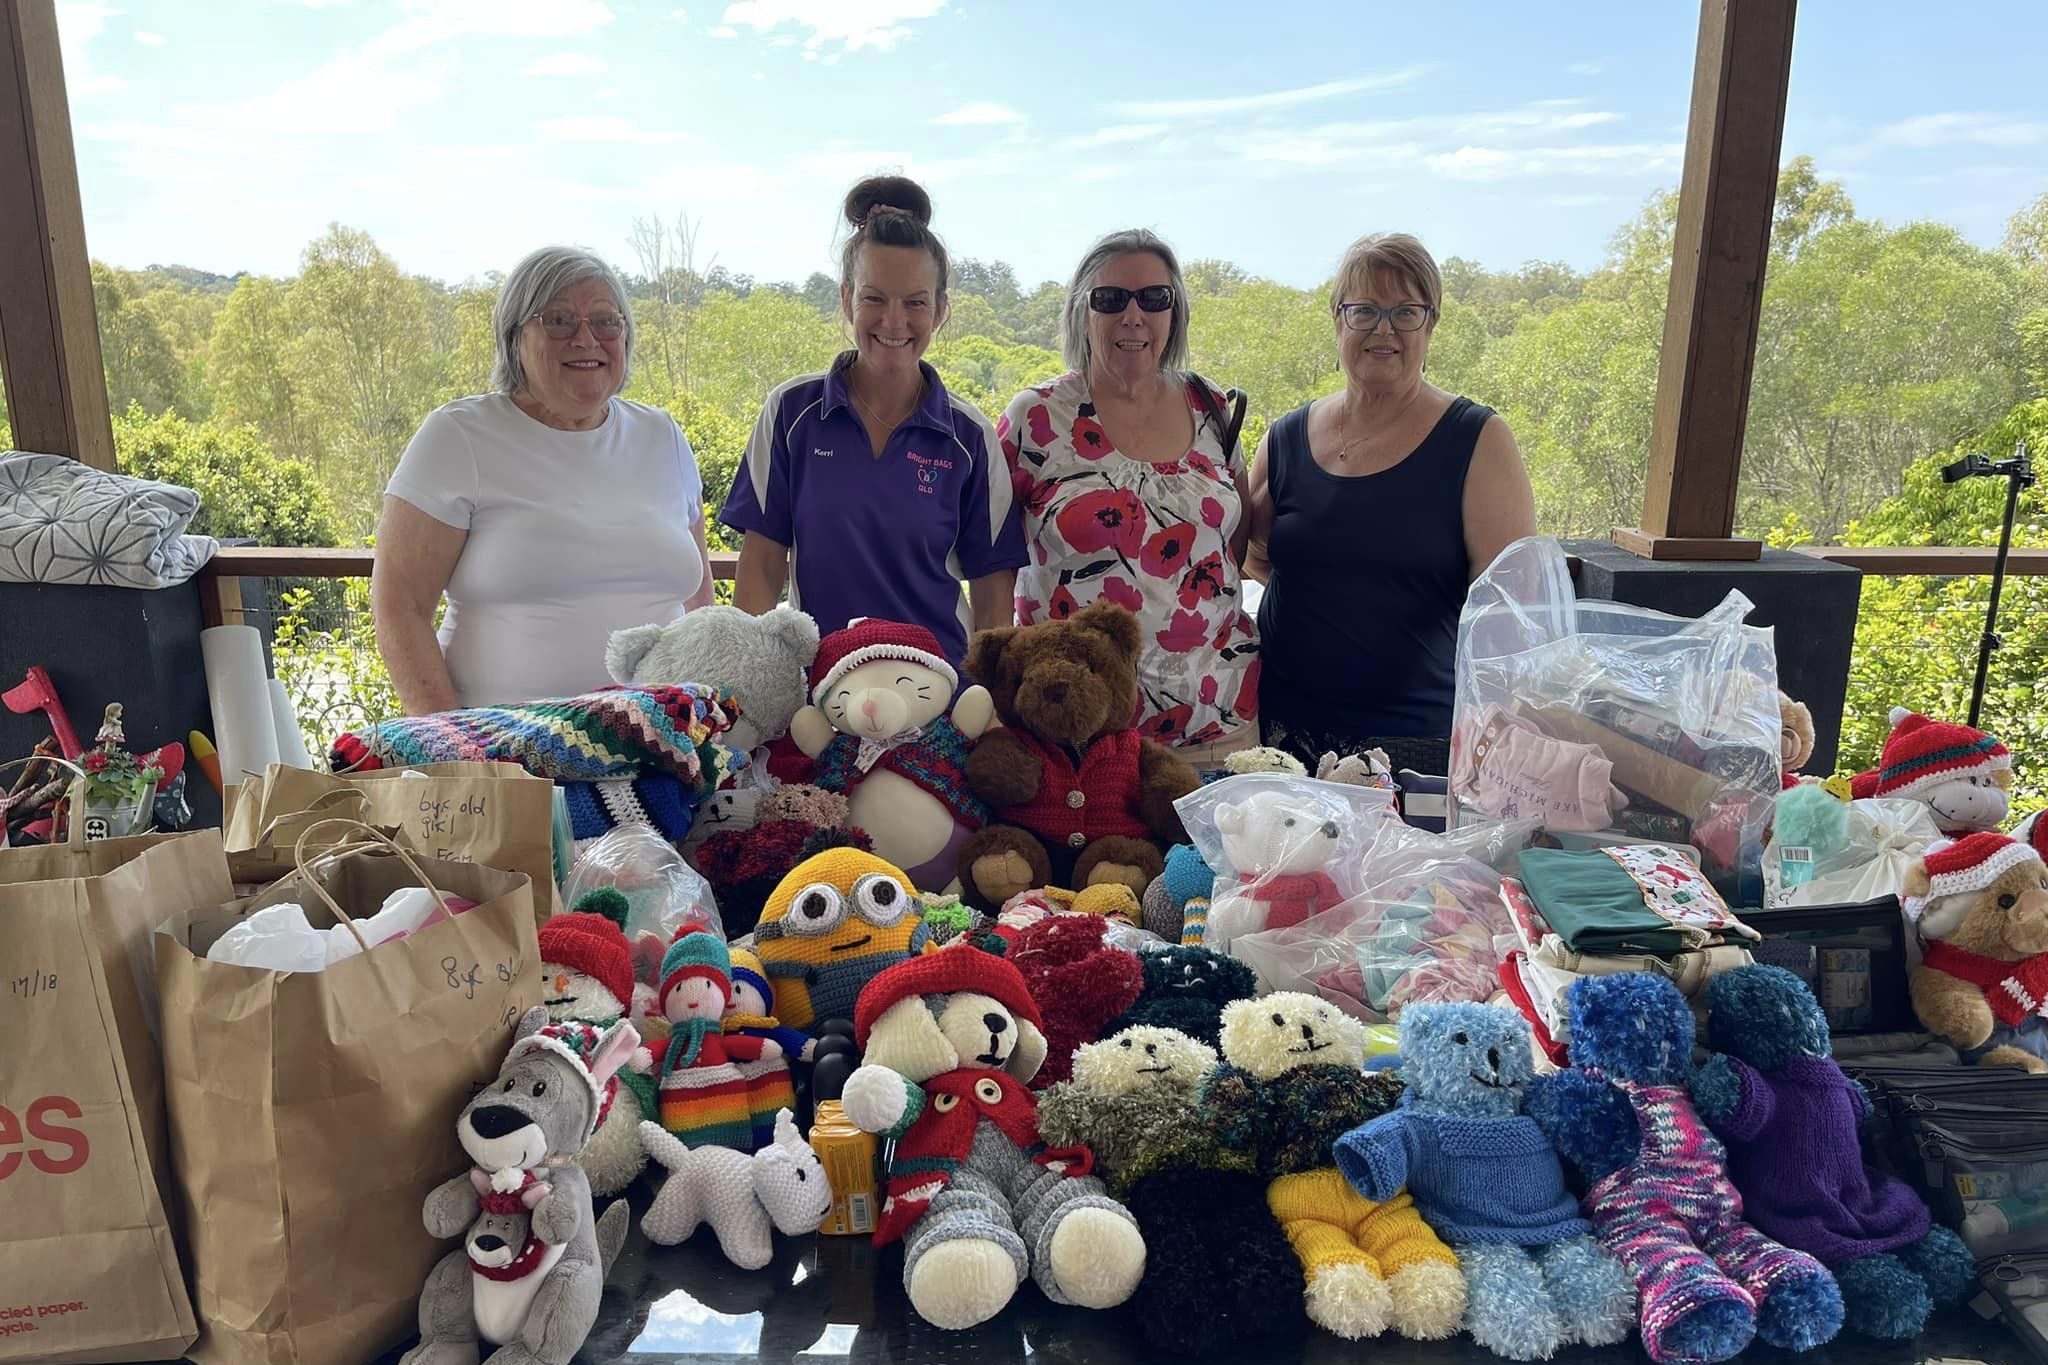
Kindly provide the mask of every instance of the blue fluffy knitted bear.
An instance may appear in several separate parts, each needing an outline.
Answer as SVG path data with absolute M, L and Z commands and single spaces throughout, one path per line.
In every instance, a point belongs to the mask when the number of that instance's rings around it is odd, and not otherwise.
M 1805 1350 L 1831 1340 L 1844 1321 L 1841 1295 L 1834 1280 L 1813 1256 L 1783 1246 L 1742 1220 L 1742 1200 L 1727 1176 L 1726 1151 L 1700 1118 L 1689 1097 L 1694 1031 L 1692 1009 L 1673 983 L 1660 975 L 1628 973 L 1580 978 L 1568 994 L 1572 1068 L 1529 1084 L 1527 1110 L 1588 1183 L 1584 1204 L 1600 1242 L 1636 1281 L 1643 1348 L 1658 1365 L 1707 1365 L 1734 1357 L 1756 1336 L 1785 1350 Z
M 1870 1112 L 1869 1098 L 1833 1061 L 1825 1014 L 1805 982 L 1783 968 L 1751 965 L 1708 981 L 1709 1039 L 1718 1054 L 1693 1078 L 1694 1105 L 1728 1146 L 1730 1172 L 1750 1221 L 1780 1242 L 1815 1255 L 1839 1280 L 1849 1328 L 1882 1339 L 1906 1339 L 1918 1334 L 1935 1305 L 1958 1303 L 1974 1285 L 1974 1258 L 1954 1231 L 1931 1223 L 1928 1208 L 1909 1186 L 1863 1162 L 1858 1129 Z
M 1616 1261 L 1596 1241 L 1566 1186 L 1557 1154 L 1538 1126 L 1522 1112 L 1524 1090 L 1534 1074 L 1529 1025 L 1513 1011 L 1477 1004 L 1413 1004 L 1400 1018 L 1401 1075 L 1408 1086 L 1399 1109 L 1351 1131 L 1336 1143 L 1337 1162 L 1348 1181 L 1367 1199 L 1386 1200 L 1405 1185 L 1426 1220 L 1457 1252 L 1469 1283 L 1466 1328 L 1480 1345 L 1511 1360 L 1542 1360 L 1565 1344 L 1610 1345 L 1626 1338 L 1635 1321 L 1635 1286 Z

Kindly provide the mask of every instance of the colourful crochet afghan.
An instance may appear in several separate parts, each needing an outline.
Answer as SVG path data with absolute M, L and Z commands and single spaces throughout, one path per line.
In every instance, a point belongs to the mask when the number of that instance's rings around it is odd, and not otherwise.
M 744 762 L 744 756 L 718 742 L 740 713 L 737 703 L 727 694 L 695 684 L 676 686 L 605 688 L 578 696 L 388 720 L 338 737 L 331 746 L 331 768 L 338 772 L 456 760 L 507 761 L 554 781 L 590 781 L 666 774 L 708 793 Z

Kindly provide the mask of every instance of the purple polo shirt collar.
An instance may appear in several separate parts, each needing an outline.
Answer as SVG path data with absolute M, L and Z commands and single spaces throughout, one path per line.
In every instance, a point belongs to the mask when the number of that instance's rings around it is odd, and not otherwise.
M 934 367 L 920 359 L 919 368 L 924 380 L 924 392 L 919 404 L 905 419 L 906 423 L 934 429 L 951 437 L 953 433 L 950 403 L 943 385 Z M 845 410 L 858 421 L 861 415 L 853 404 L 844 377 L 844 371 L 859 354 L 855 349 L 840 353 L 824 377 L 820 409 L 820 416 L 828 416 L 840 409 Z

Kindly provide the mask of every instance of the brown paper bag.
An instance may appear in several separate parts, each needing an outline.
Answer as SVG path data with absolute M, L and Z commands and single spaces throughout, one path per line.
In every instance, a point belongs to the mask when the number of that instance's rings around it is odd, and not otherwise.
M 408 844 L 433 858 L 472 862 L 523 873 L 532 880 L 536 905 L 543 917 L 557 909 L 553 868 L 553 784 L 511 763 L 454 761 L 337 775 L 277 765 L 230 788 L 225 844 L 230 855 L 267 850 L 286 855 L 303 829 L 323 818 L 346 815 L 377 826 L 402 830 Z
M 244 902 L 164 927 L 154 941 L 165 1016 L 163 1044 L 173 1154 L 190 1241 L 189 1261 L 201 1335 L 191 1357 L 205 1365 L 363 1365 L 413 1331 L 419 1288 L 445 1246 L 426 1234 L 420 1212 L 428 1191 L 469 1164 L 455 1138 L 454 1119 L 476 1090 L 495 1075 L 521 1013 L 540 1000 L 532 886 L 525 875 L 462 862 L 419 860 L 386 843 L 319 855 L 305 871 Z M 398 887 L 424 885 L 479 901 L 476 908 L 313 973 L 285 974 L 205 961 L 204 952 L 235 921 L 262 906 L 296 900 L 317 928 L 372 914 Z
M 217 830 L 0 851 L 0 1211 L 0 1361 L 147 1361 L 179 1356 L 193 1341 L 197 1328 L 167 1216 L 169 1174 L 162 1077 L 149 998 L 149 941 L 153 927 L 167 915 L 207 911 L 232 892 Z

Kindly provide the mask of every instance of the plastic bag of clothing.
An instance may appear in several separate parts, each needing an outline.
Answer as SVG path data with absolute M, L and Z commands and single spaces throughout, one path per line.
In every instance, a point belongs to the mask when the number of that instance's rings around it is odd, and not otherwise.
M 1777 675 L 1773 632 L 1743 624 L 1752 604 L 1737 591 L 1695 620 L 1630 605 L 1576 598 L 1563 548 L 1550 537 L 1530 537 L 1511 544 L 1473 584 L 1459 623 L 1450 781 L 1450 826 L 1531 818 L 1558 833 L 1606 833 L 1698 848 L 1706 874 L 1732 903 L 1756 904 L 1762 896 L 1762 848 L 1780 785 Z

